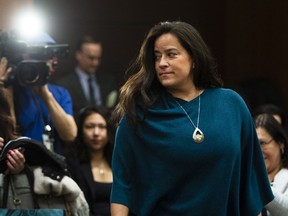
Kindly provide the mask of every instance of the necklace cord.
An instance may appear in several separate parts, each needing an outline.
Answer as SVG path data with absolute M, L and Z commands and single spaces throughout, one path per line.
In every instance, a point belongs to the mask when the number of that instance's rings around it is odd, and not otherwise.
M 200 93 L 198 97 L 199 97 L 198 101 L 199 100 L 198 106 L 198 110 L 197 123 L 195 127 L 195 125 L 191 118 L 190 117 L 187 112 L 179 102 L 175 99 L 175 101 L 178 105 L 183 111 L 185 113 L 189 120 L 195 128 L 195 129 L 199 127 L 200 114 L 201 108 L 200 110 L 201 105 L 201 101 L 200 96 L 201 98 Z
M 198 110 L 197 123 L 196 127 L 195 125 L 191 118 L 188 114 L 187 112 L 179 102 L 175 99 L 174 99 L 175 101 L 178 105 L 183 111 L 186 115 L 189 120 L 195 128 L 195 129 L 192 135 L 193 140 L 197 143 L 199 143 L 203 142 L 204 138 L 204 134 L 199 128 L 200 115 L 201 107 L 201 97 L 199 93 L 199 97 L 198 101 L 199 99 Z

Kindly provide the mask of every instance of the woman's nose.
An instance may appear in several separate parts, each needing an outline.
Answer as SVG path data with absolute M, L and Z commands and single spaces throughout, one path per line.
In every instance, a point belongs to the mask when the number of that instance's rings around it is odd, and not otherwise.
M 168 62 L 166 58 L 164 57 L 166 56 L 162 56 L 159 61 L 159 66 L 163 66 L 161 67 L 166 66 L 168 65 Z
M 95 126 L 94 131 L 93 129 L 94 134 L 98 135 L 99 133 L 99 127 L 97 126 Z

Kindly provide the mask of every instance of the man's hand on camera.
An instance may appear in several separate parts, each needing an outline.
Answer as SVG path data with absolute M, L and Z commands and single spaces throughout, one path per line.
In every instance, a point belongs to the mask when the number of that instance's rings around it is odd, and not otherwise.
M 46 84 L 42 86 L 35 86 L 33 87 L 33 91 L 36 92 L 45 102 L 52 94 L 49 89 L 47 84 Z
M 46 84 L 42 86 L 35 86 L 33 87 L 33 91 L 37 93 L 37 94 L 41 96 L 41 98 L 45 101 L 46 99 L 47 101 L 49 97 L 53 96 L 49 89 L 47 84 Z M 52 58 L 50 61 L 49 59 L 46 63 L 49 68 L 50 73 L 53 73 L 54 72 L 53 63 L 54 60 Z
M 0 61 L 0 84 L 3 85 L 4 85 L 4 81 L 6 81 L 9 74 L 10 72 L 11 74 L 12 68 L 7 68 L 8 66 L 8 60 L 4 57 L 2 57 Z
M 3 137 L 0 137 L 0 152 L 2 150 L 4 145 L 4 141 Z

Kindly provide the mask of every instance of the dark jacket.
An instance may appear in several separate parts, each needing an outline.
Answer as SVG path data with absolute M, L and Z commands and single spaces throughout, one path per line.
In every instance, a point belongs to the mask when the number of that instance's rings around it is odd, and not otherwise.
M 64 77 L 59 80 L 54 80 L 55 84 L 65 87 L 69 92 L 71 96 L 73 105 L 73 110 L 74 116 L 77 116 L 80 109 L 88 105 L 89 105 L 89 101 L 86 98 L 80 82 L 78 77 L 75 71 L 71 73 Z M 119 88 L 119 84 L 117 84 L 116 79 L 113 77 L 106 75 L 100 73 L 102 72 L 97 72 L 96 77 L 98 83 L 100 87 L 102 105 L 106 106 L 106 102 L 109 95 L 112 91 L 117 91 L 118 93 Z
M 99 212 L 99 206 L 100 205 L 95 202 L 96 198 L 94 193 L 92 192 L 95 192 L 94 181 L 92 171 L 90 164 L 90 162 L 86 161 L 80 161 L 78 158 L 74 157 L 66 157 L 67 162 L 69 171 L 72 177 L 82 190 L 84 194 L 90 210 L 90 216 L 104 216 L 108 215 L 108 213 L 103 214 Z M 105 211 L 108 212 L 107 207 L 105 203 Z M 110 203 L 109 202 L 107 203 L 109 210 L 110 208 Z M 110 210 L 109 211 L 109 215 L 110 215 Z

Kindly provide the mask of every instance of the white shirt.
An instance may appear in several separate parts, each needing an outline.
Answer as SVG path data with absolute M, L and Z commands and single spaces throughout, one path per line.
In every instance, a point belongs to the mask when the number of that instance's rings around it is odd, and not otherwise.
M 288 169 L 284 168 L 282 168 L 275 176 L 273 184 L 271 184 L 271 188 L 274 195 L 274 200 L 269 203 L 264 208 L 268 210 L 267 214 L 269 216 L 288 216 Z

